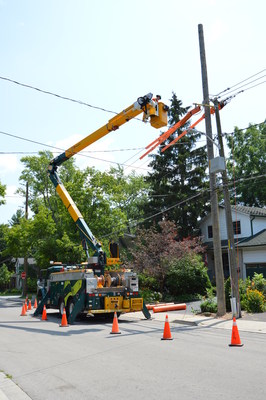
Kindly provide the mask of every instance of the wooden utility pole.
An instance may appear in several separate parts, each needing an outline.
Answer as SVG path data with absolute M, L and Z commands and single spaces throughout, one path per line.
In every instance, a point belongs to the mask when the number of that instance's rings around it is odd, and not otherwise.
M 207 152 L 209 164 L 210 190 L 211 213 L 212 219 L 213 239 L 214 259 L 216 280 L 217 300 L 217 304 L 218 308 L 217 315 L 222 317 L 226 312 L 225 303 L 224 280 L 222 257 L 219 220 L 218 201 L 216 186 L 216 178 L 215 173 L 211 173 L 210 168 L 210 162 L 214 157 L 212 133 L 211 120 L 209 101 L 209 95 L 207 70 L 204 39 L 203 30 L 203 25 L 199 23 L 198 27 L 199 41 L 201 65 L 203 96 L 203 102 L 205 109 L 205 121 L 207 141 Z
M 23 296 L 25 297 L 27 294 L 27 287 L 28 269 L 28 261 L 27 257 L 28 256 L 24 257 L 24 269 L 25 277 L 23 280 Z M 25 209 L 25 218 L 27 221 L 28 217 L 28 193 L 29 189 L 28 186 L 28 182 L 26 182 L 26 192 Z
M 241 316 L 239 293 L 237 270 L 236 254 L 234 240 L 234 234 L 233 227 L 232 214 L 230 200 L 230 196 L 228 186 L 228 180 L 226 168 L 225 164 L 225 168 L 222 172 L 223 189 L 224 197 L 225 211 L 227 231 L 228 243 L 228 253 L 231 284 L 232 309 L 233 316 L 240 318 Z M 217 129 L 219 145 L 219 156 L 225 158 L 223 142 L 221 125 L 218 100 L 217 97 L 214 101 L 215 112 Z M 236 310 L 233 305 L 236 301 Z

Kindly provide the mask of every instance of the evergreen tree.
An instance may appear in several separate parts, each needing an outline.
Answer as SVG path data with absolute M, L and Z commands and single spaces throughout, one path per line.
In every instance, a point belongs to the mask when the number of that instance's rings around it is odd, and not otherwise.
M 189 126 L 189 122 L 170 136 L 168 140 L 160 146 L 158 153 L 151 156 L 152 160 L 150 166 L 154 170 L 145 178 L 151 187 L 149 204 L 145 205 L 145 214 L 147 217 L 161 211 L 166 210 L 164 215 L 160 214 L 156 217 L 146 223 L 146 226 L 155 221 L 154 219 L 158 222 L 164 217 L 175 222 L 179 227 L 179 236 L 182 238 L 196 233 L 198 217 L 203 214 L 204 206 L 208 193 L 194 198 L 201 190 L 207 187 L 206 179 L 207 157 L 205 146 L 201 147 L 195 145 L 200 136 L 200 133 L 189 132 L 174 145 L 161 154 L 161 149 L 184 131 Z M 188 112 L 188 107 L 183 107 L 182 102 L 177 97 L 175 93 L 173 93 L 168 114 L 170 127 L 176 124 Z M 178 203 L 182 204 L 171 208 L 170 207 Z

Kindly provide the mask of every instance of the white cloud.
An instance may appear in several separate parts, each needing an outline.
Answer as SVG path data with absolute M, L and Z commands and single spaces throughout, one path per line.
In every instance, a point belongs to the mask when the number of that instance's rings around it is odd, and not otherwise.
M 17 170 L 19 165 L 18 160 L 16 155 L 12 154 L 1 154 L 0 159 L 0 173 L 1 177 L 2 177 L 7 174 L 7 173 L 16 171 Z
M 208 40 L 210 44 L 214 43 L 218 40 L 223 37 L 227 30 L 227 27 L 223 20 L 217 19 L 215 19 L 211 25 L 210 27 L 210 31 L 208 33 Z
M 21 196 L 17 193 L 16 192 L 18 188 L 17 186 L 13 185 L 8 185 L 6 188 L 6 203 L 11 204 L 22 205 L 20 204 L 24 201 L 22 196 Z
M 0 223 L 7 223 L 16 212 L 19 208 L 24 208 L 25 199 L 23 197 L 16 193 L 17 187 L 18 186 L 12 185 L 8 185 L 6 188 L 5 204 L 0 206 Z

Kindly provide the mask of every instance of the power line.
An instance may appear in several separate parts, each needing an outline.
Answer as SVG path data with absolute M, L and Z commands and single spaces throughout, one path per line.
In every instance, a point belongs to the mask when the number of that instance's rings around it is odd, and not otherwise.
M 159 215 L 164 214 L 172 209 L 177 207 L 185 203 L 195 199 L 205 193 L 210 192 L 210 188 L 202 190 L 189 198 L 184 199 L 177 203 L 167 208 L 162 209 L 154 214 L 151 215 L 147 217 L 137 220 L 129 221 L 128 225 L 130 226 L 128 227 L 136 227 L 136 226 L 141 224 L 146 221 L 154 218 Z M 253 176 L 242 178 L 241 178 L 235 181 L 228 182 L 228 185 L 233 185 L 236 183 L 256 179 L 265 178 L 266 174 L 261 175 Z M 105 238 L 116 234 L 120 232 L 118 231 L 113 231 L 110 233 L 102 236 L 100 237 Z M 223 184 L 221 184 L 216 186 L 216 190 L 220 192 L 223 188 Z M 235 186 L 231 190 L 235 191 Z
M 0 131 L 0 135 L 1 134 L 11 137 L 21 140 L 36 144 L 47 147 L 53 149 L 59 150 L 64 152 L 66 150 L 50 145 L 46 144 L 36 141 L 29 139 L 16 135 L 12 134 L 2 131 Z M 130 167 L 131 166 L 124 163 L 121 163 L 113 161 L 90 156 L 82 153 L 77 153 L 76 155 L 83 157 L 89 158 L 94 160 L 106 162 L 117 165 L 121 165 L 126 167 Z M 134 167 L 137 169 L 148 170 L 147 168 L 138 167 Z
M 230 90 L 235 87 L 258 75 L 264 72 L 266 69 L 264 69 L 260 71 L 243 80 L 220 92 L 216 95 L 214 96 L 217 97 L 221 94 L 228 91 L 229 90 Z
M 227 95 L 233 93 L 238 90 L 246 86 L 250 85 L 250 84 L 259 80 L 265 77 L 266 75 L 263 75 L 263 76 L 252 81 L 250 81 L 250 82 L 238 87 L 237 88 L 232 90 L 225 94 Z M 242 90 L 235 94 L 235 96 L 238 94 L 251 89 L 262 84 L 266 82 L 265 79 L 264 81 L 250 87 L 244 90 Z M 217 96 L 217 98 L 223 97 L 225 96 Z
M 116 112 L 100 107 L 91 105 L 91 104 L 85 102 L 80 100 L 78 100 L 64 96 L 45 90 L 26 84 L 16 81 L 12 79 L 0 76 L 0 79 L 7 81 L 20 86 L 35 90 L 42 93 L 57 97 L 58 98 L 76 103 L 87 106 L 88 107 L 100 110 L 106 112 L 114 114 L 118 114 Z
M 61 153 L 65 149 L 60 148 L 40 142 L 36 141 L 20 136 L 9 133 L 2 131 L 0 131 L 0 135 L 1 134 L 17 139 L 36 144 L 50 148 L 53 150 L 61 150 L 57 153 Z M 132 168 L 134 164 L 137 160 L 133 163 L 129 165 L 127 163 L 130 159 L 134 158 L 138 153 L 134 155 L 126 161 L 123 163 L 119 163 L 86 155 L 85 152 L 83 153 L 79 153 L 76 155 L 81 156 L 82 156 L 100 161 L 111 163 L 117 165 L 121 165 L 126 167 L 127 168 Z M 0 154 L 4 155 L 7 154 L 37 154 L 40 152 L 6 152 L 0 151 Z M 249 127 L 238 129 L 238 131 L 241 131 L 246 130 L 252 127 L 258 126 L 264 123 L 264 121 L 259 123 L 250 125 Z M 149 168 L 144 168 L 143 165 L 148 161 L 146 161 L 138 167 L 134 166 L 136 167 L 133 168 L 142 170 L 149 171 Z M 140 150 L 138 149 L 143 149 L 144 148 L 134 148 L 130 149 L 118 149 L 114 151 Z M 234 135 L 235 132 L 232 132 L 228 133 L 224 133 L 223 135 L 225 136 Z M 170 173 L 172 171 L 167 171 L 166 175 Z M 93 153 L 97 151 L 91 151 Z
M 130 151 L 142 150 L 141 151 L 145 149 L 144 147 L 139 147 L 141 148 L 134 148 L 122 149 L 104 150 L 86 151 L 82 151 L 81 154 L 90 153 L 106 153 Z M 0 151 L 0 154 L 36 154 L 40 153 L 36 151 L 25 151 L 21 152 L 17 151 L 7 152 L 9 151 L 3 152 L 5 151 Z M 57 153 L 60 154 L 59 150 L 58 152 L 53 151 L 53 153 Z
M 265 123 L 265 121 L 255 124 L 253 124 L 245 128 L 241 128 L 241 129 L 236 128 L 238 132 L 239 131 L 243 131 L 248 129 L 251 128 L 261 125 Z M 235 131 L 228 133 L 224 132 L 223 135 L 224 136 L 234 135 L 235 133 Z

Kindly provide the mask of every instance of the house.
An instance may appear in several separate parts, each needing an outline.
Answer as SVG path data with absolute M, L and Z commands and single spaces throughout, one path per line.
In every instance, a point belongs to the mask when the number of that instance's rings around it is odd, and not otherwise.
M 231 207 L 236 251 L 237 255 L 237 261 L 239 278 L 244 279 L 249 276 L 252 277 L 254 272 L 261 273 L 266 277 L 266 208 L 250 207 L 237 205 Z M 213 238 L 211 214 L 209 214 L 201 220 L 200 227 L 204 242 L 207 247 L 205 259 L 208 267 L 208 271 L 211 279 L 215 277 L 213 246 Z M 225 206 L 219 206 L 219 216 L 221 243 L 223 264 L 225 279 L 230 276 L 228 256 L 228 242 L 226 225 Z
M 15 262 L 15 273 L 13 276 L 13 277 L 15 280 L 15 288 L 19 290 L 23 289 L 22 288 L 22 281 L 21 274 L 24 270 L 24 258 L 13 258 L 13 260 L 11 261 Z M 31 270 L 37 271 L 36 262 L 34 258 L 29 258 L 27 259 L 28 263 L 28 269 Z

